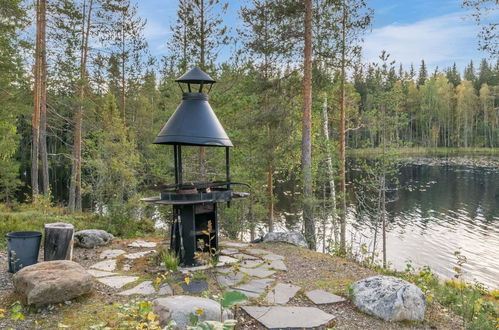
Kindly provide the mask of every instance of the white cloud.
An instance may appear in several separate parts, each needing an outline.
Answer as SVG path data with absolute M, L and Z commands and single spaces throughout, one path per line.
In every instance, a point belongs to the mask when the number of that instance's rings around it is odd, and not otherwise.
M 454 13 L 419 21 L 411 24 L 392 24 L 376 29 L 366 36 L 363 50 L 363 54 L 366 61 L 373 62 L 378 61 L 381 51 L 385 50 L 390 54 L 390 58 L 405 65 L 415 64 L 416 69 L 423 58 L 430 68 L 447 66 L 455 62 L 462 68 L 470 59 L 478 60 L 484 56 L 477 49 L 476 35 L 479 29 L 469 20 L 463 20 L 463 13 Z

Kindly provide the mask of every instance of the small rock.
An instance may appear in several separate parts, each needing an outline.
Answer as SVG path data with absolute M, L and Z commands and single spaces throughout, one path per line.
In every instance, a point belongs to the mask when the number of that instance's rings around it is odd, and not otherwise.
M 107 260 L 99 262 L 89 267 L 91 268 L 100 270 L 104 271 L 108 271 L 110 272 L 115 270 L 117 265 L 117 261 L 114 259 L 109 259 L 111 260 Z
M 173 292 L 169 284 L 167 283 L 163 283 L 159 288 L 159 289 L 157 293 L 159 296 L 168 295 L 172 295 L 173 293 Z
M 419 288 L 412 284 L 399 278 L 388 276 L 373 276 L 356 282 L 352 285 L 353 293 L 353 302 L 359 309 L 368 314 L 376 316 L 387 321 L 401 321 L 405 320 L 416 321 L 423 321 L 426 308 L 425 297 Z
M 84 268 L 75 262 L 67 260 L 58 260 L 54 261 L 43 262 L 29 266 L 23 268 L 14 275 L 13 280 L 15 291 L 23 296 L 27 304 L 32 304 L 37 306 L 64 302 L 90 292 L 93 285 L 92 276 L 86 272 Z
M 135 276 L 114 276 L 110 277 L 106 277 L 98 278 L 97 280 L 102 283 L 113 288 L 118 289 L 122 288 L 124 286 L 129 283 L 131 283 L 139 279 L 139 277 Z
M 314 291 L 309 291 L 304 294 L 315 304 L 329 304 L 341 302 L 346 301 L 343 297 L 332 294 L 323 290 L 312 290 Z
M 263 238 L 263 242 L 284 242 L 298 246 L 307 248 L 308 246 L 307 242 L 304 236 L 299 232 L 289 231 L 291 232 L 270 232 L 266 234 Z
M 155 289 L 152 283 L 152 281 L 144 281 L 133 288 L 119 293 L 119 295 L 150 295 L 154 293 Z
M 153 248 L 157 246 L 157 243 L 153 242 L 150 242 L 142 240 L 137 240 L 133 242 L 127 245 L 129 246 L 127 247 L 144 248 Z
M 106 250 L 101 253 L 100 258 L 101 259 L 108 259 L 115 258 L 126 252 L 123 250 L 118 249 L 116 250 Z
M 114 239 L 113 235 L 103 230 L 91 229 L 79 231 L 74 234 L 75 245 L 80 247 L 87 248 L 94 248 L 99 246 L 103 246 L 109 244 Z
M 132 253 L 124 255 L 125 258 L 128 259 L 138 259 L 143 257 L 151 253 L 157 252 L 154 250 L 147 250 L 149 251 L 144 251 L 140 252 Z
M 167 325 L 171 320 L 175 320 L 176 326 L 180 329 L 184 329 L 188 326 L 191 325 L 189 321 L 191 312 L 195 314 L 198 309 L 202 309 L 203 313 L 199 317 L 199 323 L 208 320 L 215 321 L 219 321 L 222 314 L 224 319 L 228 319 L 232 318 L 232 313 L 226 310 L 221 313 L 221 307 L 219 303 L 213 300 L 205 298 L 179 295 L 165 298 L 158 298 L 153 301 L 154 306 L 153 309 L 154 313 L 158 315 L 160 320 L 160 325 L 163 327 Z

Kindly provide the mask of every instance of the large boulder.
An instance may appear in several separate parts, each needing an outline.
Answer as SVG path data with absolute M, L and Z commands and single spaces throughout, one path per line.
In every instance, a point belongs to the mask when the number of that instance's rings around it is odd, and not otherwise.
M 298 246 L 307 248 L 308 246 L 307 242 L 304 236 L 299 232 L 289 231 L 291 232 L 270 232 L 266 234 L 263 238 L 263 242 L 285 242 Z
M 353 302 L 358 308 L 364 312 L 378 317 L 387 321 L 401 321 L 405 320 L 418 321 L 423 321 L 426 308 L 425 297 L 421 290 L 416 286 L 399 278 L 388 276 L 374 276 L 355 282 L 352 287 L 353 291 Z
M 94 248 L 99 246 L 103 246 L 111 243 L 114 238 L 113 235 L 103 230 L 92 229 L 85 230 L 79 231 L 74 234 L 75 245 L 80 247 L 87 248 Z
M 199 316 L 199 322 L 206 321 L 220 321 L 221 311 L 221 307 L 219 303 L 213 300 L 199 297 L 178 295 L 165 298 L 158 298 L 153 301 L 154 306 L 153 309 L 154 313 L 158 315 L 160 320 L 160 325 L 163 327 L 167 325 L 171 320 L 174 320 L 178 328 L 183 329 L 187 326 L 192 325 L 189 321 L 190 314 L 193 313 Z M 223 313 L 224 320 L 232 318 L 232 313 L 226 310 Z M 204 312 L 200 315 L 195 313 L 199 308 Z
M 26 303 L 38 306 L 43 305 L 64 302 L 90 292 L 93 284 L 92 277 L 82 266 L 75 262 L 67 260 L 59 260 L 55 261 L 49 261 L 36 264 L 23 268 L 14 275 L 13 282 L 15 291 L 23 297 Z

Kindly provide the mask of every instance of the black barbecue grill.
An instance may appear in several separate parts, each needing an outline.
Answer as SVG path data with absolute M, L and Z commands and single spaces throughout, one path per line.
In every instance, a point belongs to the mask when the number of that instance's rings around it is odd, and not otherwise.
M 247 197 L 248 193 L 232 191 L 232 185 L 248 185 L 240 182 L 231 182 L 230 171 L 230 149 L 233 145 L 208 102 L 208 94 L 202 92 L 206 87 L 209 92 L 215 81 L 207 74 L 197 67 L 190 70 L 176 80 L 183 92 L 182 102 L 167 122 L 155 140 L 153 144 L 164 144 L 173 146 L 175 171 L 175 184 L 153 187 L 161 191 L 160 196 L 142 199 L 144 201 L 162 205 L 172 205 L 174 217 L 171 230 L 171 248 L 179 257 L 182 264 L 188 266 L 197 265 L 196 253 L 201 251 L 213 253 L 218 250 L 218 236 L 217 203 L 227 202 L 230 207 L 230 200 Z M 204 182 L 183 182 L 182 167 L 182 145 L 191 146 L 214 147 L 225 147 L 226 175 L 226 181 Z M 187 86 L 187 92 L 182 88 Z M 212 232 L 207 232 L 210 227 Z

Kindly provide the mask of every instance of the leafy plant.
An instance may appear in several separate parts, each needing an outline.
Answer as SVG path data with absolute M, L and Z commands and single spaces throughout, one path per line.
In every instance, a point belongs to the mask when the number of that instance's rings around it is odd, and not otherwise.
M 223 309 L 228 308 L 229 308 L 235 305 L 243 302 L 249 299 L 248 298 L 248 297 L 242 293 L 238 291 L 227 291 L 222 294 L 220 302 Z
M 17 301 L 11 305 L 11 314 L 10 316 L 11 320 L 16 321 L 25 319 L 25 315 L 22 312 L 23 308 L 20 302 L 18 301 Z
M 131 328 L 147 330 L 157 330 L 161 329 L 157 315 L 153 313 L 152 308 L 152 304 L 146 301 L 132 300 L 131 302 L 117 307 L 123 320 L 120 325 L 120 328 Z
M 193 330 L 234 330 L 237 322 L 236 320 L 225 320 L 224 322 L 212 321 L 204 321 L 200 323 L 195 326 L 190 326 L 186 327 L 186 329 Z
M 160 255 L 162 261 L 167 269 L 171 271 L 177 271 L 179 267 L 180 260 L 174 252 L 167 250 L 163 250 Z

